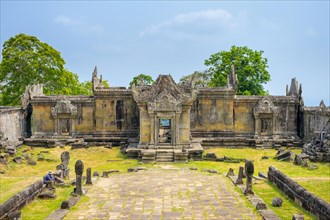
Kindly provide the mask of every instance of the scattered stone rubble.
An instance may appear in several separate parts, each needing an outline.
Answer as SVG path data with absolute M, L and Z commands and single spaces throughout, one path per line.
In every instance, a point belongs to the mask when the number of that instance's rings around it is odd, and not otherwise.
M 310 161 L 326 162 L 330 162 L 330 118 L 329 120 L 320 133 L 317 138 L 316 138 L 312 141 L 311 142 L 304 145 L 302 152 L 303 153 L 309 156 Z

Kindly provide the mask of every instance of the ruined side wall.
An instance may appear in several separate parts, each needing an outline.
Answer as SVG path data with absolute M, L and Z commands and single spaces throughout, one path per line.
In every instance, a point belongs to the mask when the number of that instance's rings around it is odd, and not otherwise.
M 24 118 L 23 111 L 21 108 L 13 107 L 0 107 L 0 139 L 7 140 L 8 142 L 12 142 L 14 143 L 19 141 L 19 138 L 23 137 L 24 133 Z
M 106 93 L 102 93 L 96 94 L 95 99 L 95 112 L 94 116 L 95 120 L 95 132 L 101 135 L 106 134 L 110 132 L 119 134 L 122 133 L 128 134 L 132 133 L 137 134 L 139 127 L 139 115 L 138 108 L 134 100 L 130 90 L 122 89 L 109 89 Z
M 210 136 L 218 136 L 224 133 L 233 132 L 234 128 L 233 117 L 234 93 L 227 93 L 220 91 L 210 89 L 206 89 L 200 91 L 197 97 L 192 106 L 191 111 L 190 117 L 191 123 L 191 131 L 197 135 L 204 133 Z
M 55 132 L 55 125 L 56 121 L 52 113 L 52 109 L 56 106 L 57 102 L 64 99 L 64 97 L 58 96 L 38 96 L 40 97 L 35 97 L 30 101 L 33 107 L 33 116 L 32 120 L 33 132 L 33 136 L 37 137 L 44 136 L 54 136 Z M 92 135 L 94 132 L 94 102 L 93 98 L 86 96 L 65 96 L 65 99 L 69 100 L 73 105 L 77 107 L 77 115 L 72 119 L 75 127 L 75 135 L 79 136 L 88 135 Z
M 257 104 L 259 100 L 259 98 L 251 97 L 240 97 L 238 96 L 235 100 L 233 108 L 233 119 L 234 129 L 237 135 L 250 137 L 252 138 L 255 132 L 255 119 L 253 114 L 253 110 Z
M 16 194 L 10 198 L 2 204 L 0 204 L 0 219 L 5 219 L 7 218 L 9 213 L 18 210 L 22 209 L 25 205 L 32 201 L 37 194 L 41 192 L 44 186 L 42 181 L 38 181 L 27 187 L 22 191 Z
M 285 137 L 294 136 L 298 135 L 298 126 L 297 128 L 298 122 L 299 101 L 297 97 L 283 96 L 274 96 L 272 97 L 271 97 L 275 105 L 279 107 L 279 112 L 276 123 L 276 127 L 275 134 L 282 136 L 280 137 Z
M 302 187 L 300 185 L 272 166 L 269 167 L 268 176 L 269 180 L 272 182 L 290 198 L 306 210 L 316 215 L 318 219 L 324 220 L 326 219 L 330 219 L 330 205 L 323 200 L 319 198 Z
M 55 124 L 54 119 L 51 114 L 51 108 L 55 106 L 57 104 L 53 102 L 39 102 L 33 104 L 33 112 L 32 121 L 33 119 L 32 128 L 32 132 L 34 136 L 47 135 L 51 136 L 54 135 L 55 129 Z
M 281 145 L 281 143 L 290 143 L 293 145 L 299 143 L 298 130 L 299 132 L 299 97 L 295 96 L 237 96 L 229 92 L 209 89 L 201 90 L 191 109 L 191 131 L 193 137 L 199 137 L 203 138 L 204 146 L 253 146 L 257 139 L 262 144 L 259 139 L 274 139 L 273 143 Z M 269 118 L 271 121 L 271 131 L 268 133 L 262 133 L 256 128 L 261 126 L 261 118 Z M 254 111 L 262 100 L 268 100 L 272 106 L 272 110 L 265 110 L 265 116 L 259 109 L 257 117 Z
M 73 105 L 77 106 L 77 117 L 78 118 L 74 119 L 75 123 L 75 132 L 78 137 L 85 135 L 92 135 L 94 132 L 94 102 L 93 100 L 89 100 L 81 101 L 83 100 L 79 100 L 75 101 L 71 101 Z
M 320 136 L 322 129 L 326 126 L 326 122 L 330 120 L 330 107 L 327 107 L 323 106 L 321 107 L 304 107 L 302 111 L 303 117 L 303 134 L 304 142 L 306 143 L 311 141 L 315 138 L 320 138 Z M 326 134 L 322 134 L 323 136 L 326 135 L 330 135 L 329 133 L 330 131 L 328 130 L 327 129 Z

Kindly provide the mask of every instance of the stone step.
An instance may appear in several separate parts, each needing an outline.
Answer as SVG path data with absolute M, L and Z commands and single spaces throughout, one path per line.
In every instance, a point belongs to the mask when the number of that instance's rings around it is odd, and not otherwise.
M 167 156 L 172 156 L 175 154 L 172 152 L 170 153 L 157 153 L 156 156 L 158 156 L 162 155 L 166 156 L 169 155 Z
M 175 158 L 172 156 L 159 156 L 161 157 L 156 157 L 156 159 L 169 159 L 173 160 Z
M 172 159 L 156 159 L 156 162 L 174 162 L 174 161 L 173 157 Z
M 174 162 L 174 151 L 172 150 L 157 150 L 156 153 L 156 162 Z
M 173 149 L 174 147 L 175 146 L 167 145 L 158 145 L 154 148 L 159 149 Z

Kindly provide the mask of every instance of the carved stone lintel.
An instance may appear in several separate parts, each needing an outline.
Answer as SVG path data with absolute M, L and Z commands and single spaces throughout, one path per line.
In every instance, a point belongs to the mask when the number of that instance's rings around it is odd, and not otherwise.
M 55 117 L 60 114 L 68 114 L 74 116 L 78 115 L 77 114 L 77 107 L 73 105 L 72 105 L 70 101 L 66 99 L 61 99 L 63 100 L 58 101 L 56 105 L 51 110 L 52 116 Z

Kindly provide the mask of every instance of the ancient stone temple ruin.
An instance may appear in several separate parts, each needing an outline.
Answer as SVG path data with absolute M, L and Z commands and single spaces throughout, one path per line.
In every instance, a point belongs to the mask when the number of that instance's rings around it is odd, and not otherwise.
M 152 160 L 161 161 L 181 161 L 200 158 L 205 147 L 262 147 L 301 146 L 304 142 L 309 142 L 313 139 L 313 135 L 318 132 L 325 138 L 330 137 L 329 130 L 321 131 L 322 127 L 330 117 L 330 108 L 325 106 L 322 102 L 320 107 L 305 107 L 303 103 L 302 90 L 297 81 L 293 78 L 284 96 L 245 96 L 236 94 L 238 81 L 233 66 L 225 86 L 214 88 L 200 88 L 196 86 L 194 78 L 184 84 L 177 84 L 170 75 L 160 75 L 153 85 L 139 84 L 130 88 L 120 87 L 104 87 L 95 67 L 92 77 L 93 96 L 45 96 L 40 86 L 33 85 L 28 88 L 23 98 L 24 119 L 22 135 L 26 144 L 52 147 L 57 145 L 66 144 L 76 147 L 113 145 L 121 145 L 123 150 L 131 156 L 139 157 L 146 161 Z

